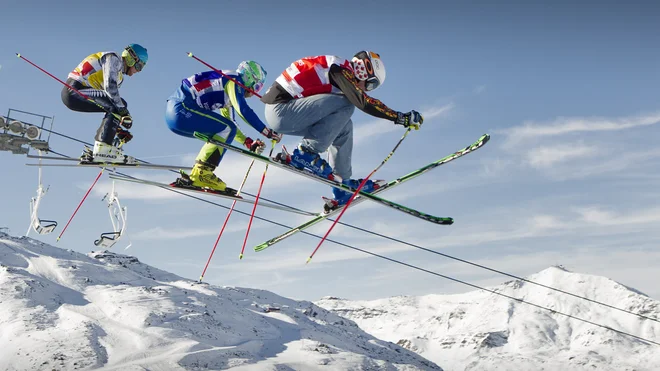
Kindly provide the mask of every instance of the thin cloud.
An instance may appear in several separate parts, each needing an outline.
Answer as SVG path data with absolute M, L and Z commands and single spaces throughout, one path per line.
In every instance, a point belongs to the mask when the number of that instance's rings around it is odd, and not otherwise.
M 472 245 L 494 242 L 508 241 L 528 238 L 548 236 L 563 230 L 569 225 L 560 217 L 547 214 L 537 214 L 524 217 L 517 223 L 513 223 L 516 227 L 503 228 L 500 226 L 491 230 L 484 230 L 477 234 L 467 234 L 456 237 L 445 236 L 440 240 L 433 238 L 420 241 L 418 243 L 429 248 L 450 247 Z M 304 250 L 302 245 L 293 247 L 297 243 L 292 240 L 280 254 L 284 257 L 275 262 L 268 260 L 261 260 L 252 264 L 249 269 L 253 271 L 266 271 L 274 269 L 273 263 L 279 269 L 289 269 L 300 266 L 303 258 L 309 254 L 310 250 Z M 341 249 L 327 247 L 314 258 L 314 262 L 327 264 L 337 262 L 370 258 L 372 256 L 356 251 Z M 386 243 L 376 240 L 363 241 L 356 245 L 361 249 L 386 255 L 413 250 L 411 247 L 396 243 Z M 340 242 L 345 241 L 347 237 L 333 231 L 333 239 Z M 406 233 L 397 233 L 391 230 L 384 233 L 396 238 L 405 237 Z
M 435 248 L 443 248 L 461 246 L 479 245 L 497 242 L 512 241 L 526 239 L 552 236 L 564 233 L 571 227 L 569 223 L 565 222 L 565 218 L 559 216 L 547 214 L 529 214 L 517 217 L 515 221 L 510 220 L 505 224 L 481 230 L 479 233 L 472 233 L 458 234 L 450 236 L 445 236 L 440 239 L 431 239 L 427 242 L 427 246 Z
M 147 229 L 131 235 L 131 239 L 136 240 L 150 241 L 157 240 L 170 240 L 187 239 L 187 238 L 204 236 L 217 235 L 219 231 L 218 227 L 212 228 L 192 228 L 194 227 L 176 229 L 157 227 L 155 228 Z M 231 230 L 227 230 L 224 232 L 231 232 Z
M 115 180 L 114 190 L 117 194 L 119 200 L 137 199 L 148 200 L 156 200 L 171 199 L 182 196 L 177 194 L 155 186 L 132 183 L 119 180 Z M 102 196 L 113 191 L 113 181 L 109 180 L 98 184 L 94 189 L 93 193 L 98 196 Z M 161 176 L 155 178 L 143 174 L 134 176 L 138 178 L 152 180 L 157 182 L 168 183 L 172 182 L 174 179 L 167 179 Z
M 460 246 L 477 245 L 492 242 L 500 242 L 551 236 L 564 233 L 571 228 L 571 223 L 565 221 L 566 218 L 548 214 L 533 214 L 520 217 L 516 223 L 509 223 L 515 227 L 505 227 L 499 226 L 490 230 L 484 230 L 477 234 L 466 234 L 458 236 L 445 236 L 440 240 L 432 238 L 417 242 L 423 246 L 433 249 Z M 278 269 L 291 269 L 300 266 L 303 258 L 309 253 L 300 246 L 293 247 L 295 242 L 291 241 L 285 251 L 280 251 L 281 255 L 288 257 L 280 259 L 275 263 L 269 260 L 260 260 L 251 264 L 249 270 L 255 272 L 273 270 L 275 264 Z M 318 263 L 329 263 L 370 258 L 372 256 L 356 251 L 348 251 L 344 249 L 327 248 L 313 259 Z M 374 241 L 368 242 L 364 241 L 356 245 L 361 249 L 387 255 L 414 250 L 411 247 L 395 243 L 384 243 L 380 241 Z M 339 237 L 337 233 L 333 239 L 341 242 L 346 240 L 346 236 Z M 405 236 L 391 231 L 386 235 L 392 235 L 396 238 Z
M 477 234 L 459 234 L 425 241 L 426 246 L 437 248 L 477 245 L 534 238 L 556 238 L 560 236 L 575 235 L 584 236 L 588 233 L 592 235 L 624 235 L 642 226 L 660 222 L 660 208 L 656 207 L 625 212 L 608 211 L 598 206 L 573 207 L 570 212 L 557 215 L 547 214 L 521 214 L 516 212 L 516 215 L 510 218 L 500 217 L 507 222 L 501 225 L 493 225 L 488 229 L 483 229 Z
M 608 224 L 608 220 L 609 221 L 616 219 L 613 213 L 602 209 L 597 207 L 591 207 L 589 208 L 579 208 L 575 210 L 580 216 L 583 221 L 590 224 Z
M 401 127 L 393 124 L 391 121 L 389 122 L 386 120 L 377 120 L 371 122 L 354 127 L 354 131 L 353 136 L 354 146 L 369 140 L 372 140 L 374 136 L 380 135 L 396 131 L 401 129 Z
M 615 210 L 609 211 L 597 205 L 574 209 L 559 213 L 522 213 L 516 210 L 498 217 L 501 222 L 496 222 L 477 233 L 462 233 L 445 235 L 441 238 L 432 237 L 415 239 L 415 243 L 434 250 L 445 248 L 487 244 L 491 242 L 508 243 L 527 239 L 527 244 L 534 245 L 532 249 L 509 249 L 503 258 L 486 258 L 476 262 L 500 268 L 514 266 L 503 271 L 518 272 L 521 268 L 537 270 L 556 263 L 578 266 L 595 261 L 602 263 L 607 261 L 604 251 L 626 245 L 632 230 L 637 230 L 641 224 L 648 228 L 654 214 L 660 217 L 660 208 L 626 211 Z M 250 261 L 248 265 L 219 261 L 212 267 L 218 273 L 244 285 L 250 282 L 264 282 L 275 279 L 271 272 L 279 272 L 292 279 L 309 277 L 309 271 L 332 269 L 350 261 L 363 261 L 373 256 L 337 246 L 326 242 L 309 266 L 304 263 L 317 240 L 295 237 L 277 248 L 277 252 L 248 253 L 245 259 Z M 379 239 L 370 239 L 357 243 L 352 243 L 342 237 L 337 239 L 362 249 L 390 257 L 412 251 L 412 247 L 383 241 Z M 448 271 L 455 273 L 468 269 L 462 264 L 427 258 L 423 263 L 430 265 L 426 268 L 439 272 Z M 549 251 L 560 236 L 572 236 L 580 241 L 580 249 L 563 249 L 559 252 Z M 602 220 L 610 217 L 622 218 L 630 223 L 618 229 L 602 224 Z M 628 263 L 638 264 L 645 254 L 641 252 Z M 582 211 L 591 210 L 592 214 L 588 221 L 584 220 Z M 485 280 L 484 274 L 480 273 L 469 280 Z M 621 255 L 629 258 L 630 249 Z M 227 279 L 223 278 L 223 284 L 228 284 Z M 411 260 L 414 255 L 405 255 Z M 377 276 L 368 276 L 371 281 Z M 576 257 L 583 257 L 579 263 Z M 530 268 L 539 264 L 539 268 Z M 597 263 L 589 266 L 598 267 Z M 411 273 L 412 279 L 417 276 Z M 406 225 L 399 228 L 407 229 Z
M 385 120 L 378 120 L 360 125 L 354 128 L 354 145 L 358 144 L 371 139 L 375 136 L 395 131 L 400 130 L 401 126 L 393 125 L 391 121 L 389 123 Z M 455 107 L 454 103 L 450 103 L 443 106 L 437 107 L 432 107 L 419 112 L 423 115 L 425 122 L 431 119 L 446 115 L 449 112 Z
M 560 144 L 562 145 L 548 146 L 543 146 L 532 149 L 527 154 L 527 163 L 535 168 L 546 168 L 561 162 L 563 162 L 577 158 L 581 158 L 594 155 L 598 153 L 597 147 L 593 146 L 588 146 L 580 144 Z
M 532 230 L 542 231 L 543 230 L 559 229 L 564 227 L 565 225 L 560 219 L 555 216 L 551 215 L 536 215 L 531 218 L 530 226 Z
M 581 208 L 575 209 L 575 212 L 579 214 L 582 221 L 592 225 L 607 226 L 640 225 L 660 222 L 660 208 L 650 208 L 627 213 L 615 213 L 599 207 L 590 207 L 588 208 Z
M 598 161 L 592 161 L 586 165 L 584 162 L 577 163 L 567 162 L 561 164 L 561 166 L 551 167 L 546 167 L 549 176 L 557 180 L 580 179 L 608 174 L 616 174 L 618 178 L 624 170 L 627 172 L 637 168 L 646 169 L 650 163 L 656 162 L 660 155 L 660 149 L 653 149 L 653 150 L 633 152 L 620 154 L 620 153 L 609 154 L 609 158 L 605 159 L 598 158 Z
M 182 163 L 186 164 L 189 166 L 191 165 L 189 164 L 194 164 L 197 156 L 197 153 L 189 153 L 181 155 L 181 157 Z
M 484 93 L 486 90 L 486 85 L 479 85 L 473 89 L 473 93 L 476 95 L 478 95 Z
M 434 107 L 427 109 L 423 110 L 421 113 L 423 116 L 425 120 L 445 115 L 455 107 L 455 103 L 450 103 L 440 107 Z
M 481 159 L 482 171 L 483 176 L 491 179 L 495 178 L 496 179 L 501 177 L 508 171 L 516 164 L 512 159 L 499 157 L 486 157 Z
M 194 161 L 194 156 L 196 156 L 196 154 L 186 153 L 182 153 L 180 154 L 156 155 L 154 156 L 145 156 L 147 157 L 141 156 L 140 159 L 143 160 L 151 160 L 155 159 L 172 158 L 179 158 L 181 163 L 186 164 L 188 164 L 190 161 L 185 160 L 192 157 Z
M 593 246 L 566 250 L 554 250 L 542 249 L 497 255 L 483 259 L 473 261 L 484 266 L 495 267 L 502 272 L 509 272 L 522 276 L 537 272 L 554 264 L 561 264 L 571 271 L 603 275 L 615 280 L 640 289 L 652 298 L 660 298 L 660 288 L 652 283 L 660 281 L 660 271 L 655 268 L 660 262 L 660 252 L 653 249 L 633 249 L 629 248 Z M 450 272 L 455 276 L 459 275 L 469 282 L 482 286 L 490 286 L 502 281 L 502 276 L 495 273 L 479 271 L 455 261 L 447 262 L 438 260 L 429 266 L 430 270 L 441 272 Z M 422 281 L 426 277 L 419 278 L 415 272 L 411 270 L 400 273 L 396 278 L 401 280 L 410 281 L 413 287 L 416 280 Z M 446 293 L 465 292 L 464 285 L 443 285 L 443 289 Z M 387 277 L 381 279 L 386 282 Z
M 134 240 L 150 241 L 157 240 L 176 240 L 190 238 L 194 238 L 202 236 L 217 236 L 220 231 L 220 225 L 208 227 L 197 227 L 175 228 L 169 227 L 165 228 L 161 227 L 156 227 L 143 230 L 137 233 L 133 233 L 130 237 Z M 236 225 L 228 225 L 222 234 L 228 234 L 236 232 L 245 232 L 246 226 L 242 224 Z M 268 227 L 261 224 L 254 223 L 251 228 L 252 231 Z
M 654 125 L 660 123 L 660 112 L 651 114 L 626 117 L 616 118 L 602 118 L 560 117 L 549 123 L 538 123 L 531 121 L 526 122 L 519 126 L 510 128 L 504 131 L 508 138 L 506 144 L 508 146 L 516 144 L 527 139 L 551 136 L 556 136 L 570 133 L 581 132 L 612 131 L 616 131 L 629 129 L 644 126 Z

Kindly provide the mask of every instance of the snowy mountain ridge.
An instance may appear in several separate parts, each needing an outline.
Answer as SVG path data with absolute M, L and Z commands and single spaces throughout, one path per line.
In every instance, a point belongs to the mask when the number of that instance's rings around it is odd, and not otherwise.
M 439 366 L 400 346 L 377 339 L 361 330 L 356 324 L 308 302 L 291 300 L 263 290 L 201 284 L 143 264 L 133 257 L 104 251 L 84 254 L 51 246 L 29 238 L 16 238 L 0 233 L 0 340 L 0 365 L 3 370 L 79 370 L 100 368 L 111 370 L 196 370 L 219 369 L 252 370 L 442 370 Z
M 657 345 L 482 291 L 451 295 L 402 296 L 368 301 L 351 301 L 327 297 L 315 303 L 291 300 L 263 290 L 200 284 L 144 264 L 134 257 L 103 251 L 83 254 L 54 247 L 29 238 L 16 238 L 0 233 L 0 309 L 5 315 L 0 318 L 0 366 L 7 370 L 145 369 L 194 370 L 218 369 L 261 370 L 440 370 L 439 364 L 446 370 L 660 370 L 660 352 Z M 513 280 L 492 288 L 498 292 L 655 341 L 660 341 L 660 323 L 615 310 L 519 280 Z M 576 273 L 553 266 L 526 279 L 653 318 L 660 318 L 660 303 L 633 289 L 606 278 Z
M 418 297 L 396 297 L 367 301 L 351 301 L 328 297 L 316 302 L 316 304 L 354 321 L 363 329 L 376 337 L 397 343 L 450 370 L 636 370 L 660 370 L 660 346 L 652 344 L 602 328 L 483 291 L 476 291 L 455 295 L 430 295 Z M 660 323 L 615 310 L 519 280 L 513 280 L 490 289 L 517 298 L 654 341 L 660 343 Z M 603 277 L 575 273 L 556 267 L 552 267 L 530 276 L 526 279 L 653 318 L 660 318 L 660 303 L 635 290 Z

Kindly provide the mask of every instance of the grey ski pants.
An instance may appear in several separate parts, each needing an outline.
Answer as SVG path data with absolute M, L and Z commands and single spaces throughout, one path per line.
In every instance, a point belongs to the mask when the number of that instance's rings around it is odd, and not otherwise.
M 331 94 L 320 94 L 293 100 L 285 103 L 265 104 L 265 118 L 271 128 L 278 133 L 303 137 L 301 144 L 306 147 L 318 153 L 328 151 L 328 161 L 335 173 L 343 179 L 349 179 L 352 174 L 353 124 L 351 118 L 356 107 L 343 95 Z

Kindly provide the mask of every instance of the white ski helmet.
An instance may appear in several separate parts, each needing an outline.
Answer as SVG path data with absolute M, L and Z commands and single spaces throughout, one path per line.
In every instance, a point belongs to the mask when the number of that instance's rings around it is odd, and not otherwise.
M 353 68 L 354 74 L 358 80 L 365 81 L 365 86 L 367 91 L 374 90 L 384 83 L 386 77 L 386 73 L 384 65 L 380 58 L 379 54 L 369 51 L 359 51 L 352 59 Z

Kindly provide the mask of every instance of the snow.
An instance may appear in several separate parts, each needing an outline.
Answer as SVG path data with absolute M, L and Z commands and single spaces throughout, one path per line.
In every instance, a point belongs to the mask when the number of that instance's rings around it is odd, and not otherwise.
M 367 334 L 354 323 L 309 302 L 291 300 L 263 290 L 233 287 L 217 287 L 185 279 L 142 263 L 133 257 L 105 251 L 84 254 L 51 246 L 29 238 L 16 238 L 0 232 L 0 346 L 0 367 L 5 370 L 86 370 L 100 368 L 111 370 L 195 370 L 220 369 L 247 370 L 442 370 L 438 366 L 407 349 Z
M 403 296 L 367 301 L 351 301 L 327 296 L 315 303 L 288 299 L 264 290 L 201 284 L 142 263 L 134 257 L 101 250 L 85 254 L 48 245 L 33 239 L 0 233 L 0 367 L 6 370 L 86 370 L 100 368 L 111 370 L 193 370 L 222 369 L 245 370 L 442 370 L 498 370 L 660 370 L 660 346 L 642 340 L 490 293 L 483 290 L 452 295 Z M 519 280 L 496 285 L 491 290 L 660 343 L 660 323 Z M 525 279 L 649 317 L 660 318 L 660 303 L 635 290 L 606 278 L 572 272 L 553 266 Z
M 484 291 L 475 291 L 457 295 L 432 295 L 417 297 L 397 297 L 368 301 L 349 301 L 330 297 L 321 299 L 316 304 L 354 321 L 364 330 L 381 339 L 397 343 L 450 370 L 636 370 L 660 370 L 660 346 L 643 341 Z M 660 343 L 660 323 L 622 312 L 522 281 L 518 280 L 508 282 L 491 289 L 527 301 Z M 635 290 L 603 277 L 569 272 L 561 268 L 551 267 L 531 276 L 526 279 L 653 318 L 660 318 L 660 303 Z

